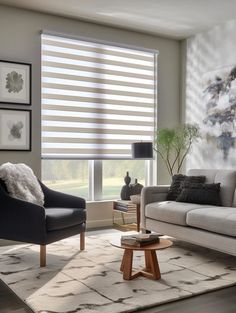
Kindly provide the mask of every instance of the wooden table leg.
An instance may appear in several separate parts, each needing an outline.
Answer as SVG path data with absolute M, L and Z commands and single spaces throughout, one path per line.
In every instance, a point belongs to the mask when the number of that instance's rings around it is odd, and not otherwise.
M 157 253 L 153 250 L 148 250 L 146 251 L 145 252 L 146 269 L 147 270 L 142 272 L 143 276 L 157 280 L 161 278 L 161 276 L 158 262 L 156 254 Z
M 129 249 L 125 249 L 120 268 L 120 271 L 123 272 L 123 279 L 126 280 L 131 280 L 141 275 L 148 278 L 156 280 L 160 279 L 161 277 L 159 266 L 156 254 L 157 253 L 153 250 L 146 250 L 144 251 L 145 255 L 145 268 L 142 270 L 132 270 L 133 254 L 133 250 Z
M 123 224 L 124 225 L 125 225 L 125 221 L 124 214 L 122 211 L 121 213 Z
M 145 259 L 145 271 L 150 272 L 151 271 L 150 258 L 150 253 L 147 253 L 151 251 L 144 251 Z
M 126 280 L 131 280 L 132 278 L 132 267 L 133 255 L 133 251 L 128 249 L 125 249 L 123 258 L 121 266 L 123 271 L 123 279 Z
M 140 232 L 140 204 L 137 204 L 136 207 L 137 222 L 137 232 Z
M 115 216 L 114 215 L 115 215 L 115 212 L 114 212 L 114 207 L 113 207 L 113 209 L 112 209 L 112 223 L 114 225 Z M 114 205 L 113 205 L 114 206 Z
M 151 269 L 153 273 L 154 279 L 160 279 L 161 277 L 161 275 L 159 265 L 157 258 L 156 251 L 152 250 L 151 253 L 152 257 L 151 258 Z
M 120 271 L 123 272 L 124 270 L 125 256 L 125 251 L 126 251 L 125 249 L 122 259 L 121 266 L 120 267 Z

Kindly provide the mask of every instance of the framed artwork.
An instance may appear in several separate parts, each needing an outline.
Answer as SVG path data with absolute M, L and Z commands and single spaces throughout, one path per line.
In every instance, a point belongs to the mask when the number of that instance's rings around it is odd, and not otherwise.
M 0 103 L 10 104 L 14 104 L 31 105 L 31 64 L 23 63 L 19 63 L 7 61 L 0 61 Z
M 214 162 L 221 164 L 222 160 L 224 161 L 224 166 L 228 166 L 230 168 L 235 166 L 236 138 L 236 64 L 225 67 L 206 73 L 203 77 L 203 103 L 205 107 L 205 111 L 203 123 L 203 128 L 208 145 L 210 149 L 209 155 L 212 160 L 212 148 L 214 147 L 215 150 L 214 155 Z
M 0 150 L 13 151 L 31 151 L 31 110 L 4 109 L 0 109 Z

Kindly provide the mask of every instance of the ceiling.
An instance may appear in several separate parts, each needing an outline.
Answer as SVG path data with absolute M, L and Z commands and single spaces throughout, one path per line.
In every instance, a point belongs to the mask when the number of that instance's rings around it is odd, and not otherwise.
M 0 0 L 0 4 L 28 9 L 72 18 L 85 20 L 118 27 L 179 39 L 185 38 L 231 19 L 235 19 L 236 5 L 236 0 L 142 0 L 50 0 Z

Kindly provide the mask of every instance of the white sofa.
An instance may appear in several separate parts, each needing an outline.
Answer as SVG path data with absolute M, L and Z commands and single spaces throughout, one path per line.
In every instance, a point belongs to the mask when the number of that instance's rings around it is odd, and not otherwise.
M 193 169 L 188 171 L 187 175 L 195 176 L 202 175 L 206 176 L 206 183 L 221 183 L 220 197 L 221 195 L 222 206 L 203 205 L 197 204 L 172 201 L 166 201 L 166 198 L 169 186 L 153 186 L 143 188 L 141 196 L 141 226 L 142 230 L 148 230 L 171 236 L 181 240 L 206 247 L 236 256 L 236 171 L 232 170 L 217 170 L 211 169 L 207 170 Z

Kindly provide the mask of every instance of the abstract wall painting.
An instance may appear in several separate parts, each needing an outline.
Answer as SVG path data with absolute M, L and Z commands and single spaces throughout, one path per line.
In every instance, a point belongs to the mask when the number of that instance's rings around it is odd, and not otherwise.
M 1 109 L 0 110 L 0 150 L 15 151 L 31 151 L 31 110 Z
M 10 104 L 14 104 L 31 105 L 31 64 L 23 63 L 19 63 L 7 61 L 0 61 L 0 103 Z
M 235 154 L 236 142 L 236 66 L 231 66 L 205 74 L 203 78 L 203 99 L 205 110 L 205 117 L 203 121 L 203 132 L 207 141 L 211 143 L 220 152 L 220 158 L 226 162 L 229 162 L 230 155 Z

